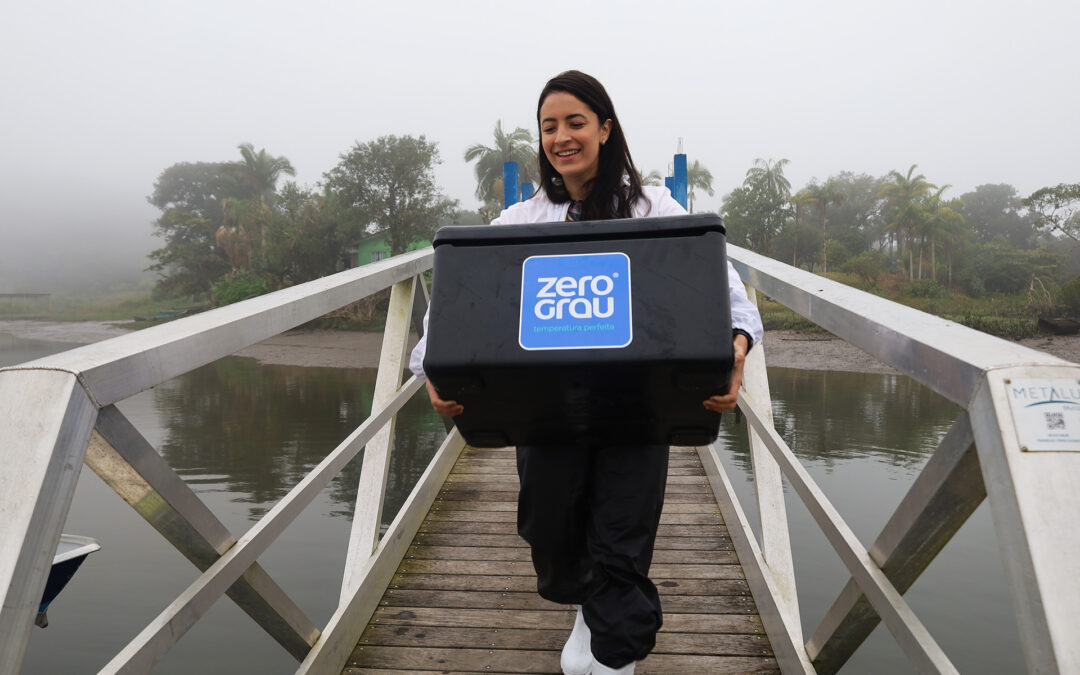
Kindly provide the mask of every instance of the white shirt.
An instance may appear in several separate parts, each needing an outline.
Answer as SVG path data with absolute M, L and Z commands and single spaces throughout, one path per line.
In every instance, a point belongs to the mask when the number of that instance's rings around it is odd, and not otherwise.
M 570 202 L 559 204 L 551 202 L 541 190 L 531 198 L 513 205 L 503 211 L 491 224 L 496 225 L 506 225 L 557 222 L 565 222 Z M 744 331 L 751 336 L 754 345 L 763 339 L 763 326 L 756 306 L 750 302 L 740 277 L 729 261 L 728 274 L 732 328 Z M 652 186 L 643 186 L 643 199 L 637 201 L 632 208 L 633 217 L 657 217 L 683 215 L 687 212 L 671 195 L 666 187 Z M 426 352 L 426 340 L 428 328 L 428 314 L 424 316 L 424 334 L 412 352 L 410 360 L 410 370 L 420 378 L 424 378 L 423 359 Z

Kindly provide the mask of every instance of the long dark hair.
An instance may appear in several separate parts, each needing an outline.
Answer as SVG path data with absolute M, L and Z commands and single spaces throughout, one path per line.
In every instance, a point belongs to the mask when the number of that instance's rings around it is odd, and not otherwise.
M 567 92 L 583 102 L 598 116 L 601 125 L 610 118 L 612 125 L 607 140 L 599 149 L 599 164 L 597 174 L 591 183 L 588 195 L 583 201 L 582 218 L 586 220 L 599 220 L 633 217 L 632 205 L 643 196 L 640 177 L 630 155 L 622 129 L 609 96 L 601 83 L 593 77 L 579 71 L 572 70 L 561 73 L 549 80 L 540 94 L 537 109 L 537 123 L 540 124 L 540 110 L 546 97 L 553 92 Z M 548 160 L 543 148 L 543 135 L 541 130 L 538 157 L 541 188 L 554 203 L 565 203 L 572 199 L 561 177 Z

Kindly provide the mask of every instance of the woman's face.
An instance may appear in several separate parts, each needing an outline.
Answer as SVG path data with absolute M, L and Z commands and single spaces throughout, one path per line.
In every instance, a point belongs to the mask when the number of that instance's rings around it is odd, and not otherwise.
M 613 122 L 609 119 L 601 121 L 588 105 L 567 92 L 554 91 L 545 98 L 540 109 L 541 144 L 547 158 L 556 171 L 561 175 L 574 199 L 582 198 L 574 194 L 574 188 L 581 186 L 596 176 L 599 164 L 599 147 L 607 141 Z

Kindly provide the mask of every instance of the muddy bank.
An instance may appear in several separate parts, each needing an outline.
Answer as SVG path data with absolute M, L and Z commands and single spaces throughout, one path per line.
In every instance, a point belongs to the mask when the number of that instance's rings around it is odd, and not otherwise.
M 274 337 L 240 351 L 236 355 L 254 358 L 263 363 L 294 366 L 369 368 L 377 367 L 381 348 L 382 333 L 325 330 L 294 330 Z M 896 372 L 888 366 L 861 350 L 828 334 L 804 333 L 793 331 L 767 331 L 764 343 L 767 362 L 773 366 L 813 370 L 835 370 L 857 372 Z M 0 333 L 7 333 L 24 338 L 62 342 L 89 343 L 129 333 L 122 322 L 56 322 L 0 320 Z M 1049 336 L 1023 340 L 1019 343 L 1030 348 L 1046 352 L 1072 362 L 1080 362 L 1080 336 Z M 414 335 L 409 348 L 417 341 Z

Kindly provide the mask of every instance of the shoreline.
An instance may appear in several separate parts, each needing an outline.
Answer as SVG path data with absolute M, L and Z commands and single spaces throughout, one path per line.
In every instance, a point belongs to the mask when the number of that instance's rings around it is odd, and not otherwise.
M 264 364 L 308 367 L 359 368 L 374 368 L 378 366 L 383 333 L 353 331 L 300 329 L 287 332 L 241 350 L 236 355 L 255 359 Z M 766 332 L 763 346 L 769 366 L 809 370 L 826 370 L 874 373 L 898 373 L 894 369 L 859 349 L 827 333 L 805 333 L 798 331 L 779 330 Z M 9 334 L 19 338 L 66 343 L 87 344 L 133 332 L 123 327 L 124 322 L 53 322 L 25 320 L 0 320 L 0 334 Z M 1080 363 L 1080 336 L 1046 336 L 1022 340 L 1017 343 L 1075 363 Z M 410 341 L 410 350 L 418 338 L 414 333 Z

